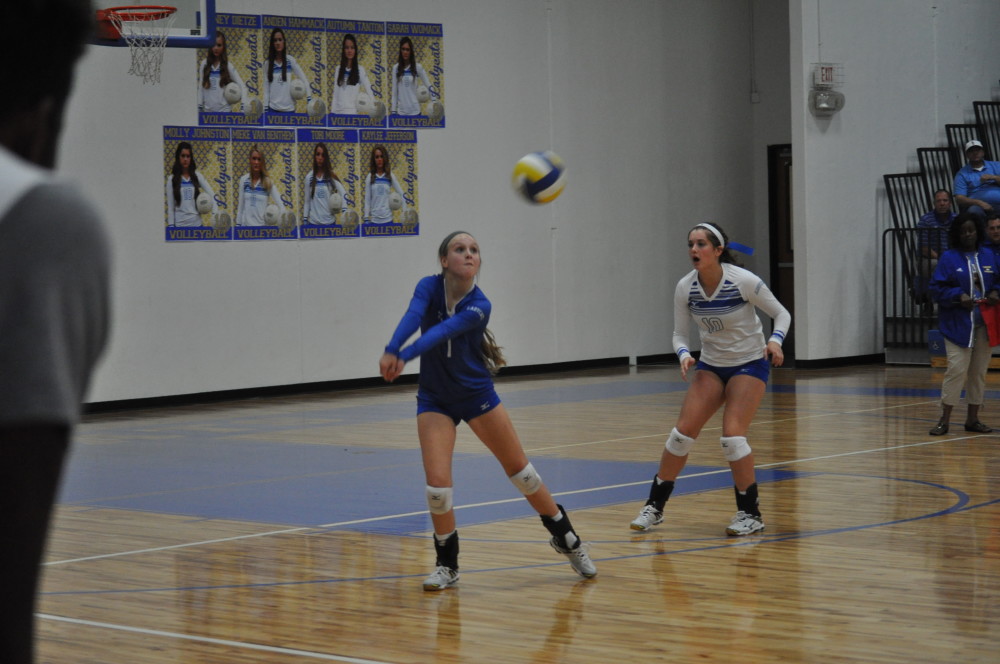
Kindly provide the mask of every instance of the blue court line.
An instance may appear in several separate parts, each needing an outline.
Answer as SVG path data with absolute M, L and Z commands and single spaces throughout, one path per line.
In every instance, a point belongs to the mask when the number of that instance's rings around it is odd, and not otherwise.
M 694 553 L 727 548 L 757 547 L 768 544 L 890 526 L 944 516 L 1000 503 L 1000 498 L 973 505 L 968 504 L 970 499 L 967 493 L 953 487 L 926 481 L 870 475 L 855 475 L 843 473 L 807 473 L 811 475 L 834 475 L 920 484 L 952 493 L 958 499 L 952 506 L 931 513 L 889 521 L 813 531 L 770 535 L 758 535 L 746 538 L 718 538 L 710 541 L 725 540 L 726 544 L 713 544 L 696 547 L 593 559 L 598 563 L 658 556 Z M 279 587 L 421 578 L 426 574 L 412 574 L 341 578 L 239 584 L 99 590 L 54 591 L 40 593 L 47 596 L 70 595 L 108 595 L 142 593 L 173 592 Z M 562 561 L 470 570 L 461 569 L 462 575 L 564 566 L 569 563 Z M 633 535 L 628 542 L 673 542 L 686 540 L 666 540 Z M 618 543 L 622 540 L 604 540 L 605 543 Z M 487 541 L 480 538 L 472 541 Z

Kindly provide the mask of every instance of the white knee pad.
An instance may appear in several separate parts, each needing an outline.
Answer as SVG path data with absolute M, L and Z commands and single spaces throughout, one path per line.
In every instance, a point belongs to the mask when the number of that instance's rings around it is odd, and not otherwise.
M 453 487 L 435 487 L 428 485 L 426 487 L 426 496 L 429 507 L 429 511 L 433 514 L 447 514 L 452 508 Z
M 732 436 L 728 437 L 721 437 L 720 442 L 726 459 L 730 462 L 734 462 L 747 456 L 752 452 L 751 448 L 748 443 L 746 437 L 738 436 Z
M 675 428 L 673 428 L 666 442 L 665 446 L 667 451 L 676 456 L 683 457 L 689 454 L 695 443 L 695 439 L 682 434 Z
M 525 496 L 531 495 L 537 491 L 542 485 L 542 480 L 530 462 L 521 470 L 508 478 Z

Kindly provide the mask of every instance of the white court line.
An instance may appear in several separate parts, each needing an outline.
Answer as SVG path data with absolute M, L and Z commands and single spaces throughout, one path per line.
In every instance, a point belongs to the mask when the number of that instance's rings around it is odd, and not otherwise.
M 340 662 L 350 664 L 391 664 L 383 661 L 354 658 L 289 648 L 283 648 L 243 642 L 148 629 L 131 627 L 109 623 L 99 622 L 38 613 L 36 617 L 42 619 L 100 628 L 122 631 L 152 636 L 158 636 L 236 648 L 252 650 L 303 657 L 320 660 Z
M 187 543 L 97 555 L 72 559 L 46 562 L 42 564 L 51 566 L 164 551 L 299 532 L 331 529 L 353 525 L 425 515 L 426 510 L 337 522 L 316 526 L 291 528 Z M 756 468 L 767 468 L 866 454 L 958 441 L 979 437 L 982 433 L 969 436 L 952 437 L 888 447 L 873 448 L 816 457 L 756 465 Z M 562 496 L 591 493 L 613 489 L 647 485 L 649 480 L 552 493 L 555 496 Z M 938 402 L 929 401 L 885 407 L 808 416 L 788 419 L 812 419 L 837 415 L 855 414 Z M 518 496 L 514 498 L 453 506 L 455 510 L 467 509 L 522 502 L 523 496 Z M 662 435 L 653 435 L 603 440 L 557 447 L 567 447 L 608 443 Z M 701 477 L 731 472 L 727 467 L 716 470 L 684 475 L 684 478 Z M 789 420 L 770 420 L 774 422 Z

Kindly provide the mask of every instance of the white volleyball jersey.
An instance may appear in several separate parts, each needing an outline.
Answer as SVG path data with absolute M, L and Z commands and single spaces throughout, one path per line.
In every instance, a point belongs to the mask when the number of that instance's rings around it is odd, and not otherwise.
M 295 111 L 295 100 L 291 98 L 290 87 L 293 78 L 299 78 L 308 86 L 308 80 L 304 72 L 292 55 L 285 55 L 288 64 L 286 80 L 282 80 L 282 65 L 276 62 L 272 65 L 273 80 L 269 81 L 266 70 L 268 64 L 265 60 L 263 73 L 264 79 L 264 99 L 265 107 L 270 110 L 285 112 Z
M 699 281 L 697 270 L 693 270 L 680 280 L 675 290 L 673 346 L 680 359 L 689 353 L 688 330 L 692 321 L 698 326 L 701 343 L 701 361 L 718 367 L 736 366 L 763 358 L 766 344 L 756 307 L 762 310 L 775 321 L 770 340 L 781 344 L 791 324 L 790 314 L 778 301 L 761 279 L 750 271 L 728 263 L 722 263 L 723 276 L 714 294 L 705 293 Z
M 372 223 L 387 223 L 393 221 L 393 212 L 389 207 L 389 197 L 390 191 L 395 190 L 404 200 L 405 208 L 405 198 L 402 190 L 394 174 L 386 175 L 376 175 L 373 183 L 371 174 L 366 178 L 365 199 L 365 218 Z
M 209 88 L 203 88 L 202 77 L 207 60 L 202 59 L 198 71 L 198 92 L 199 108 L 206 112 L 231 112 L 232 106 L 224 99 L 223 89 L 220 83 L 221 79 L 221 71 L 218 62 L 212 65 L 209 75 Z M 228 64 L 228 70 L 231 81 L 237 83 L 242 91 L 246 91 L 245 84 L 232 64 Z
M 332 113 L 358 115 L 357 98 L 359 93 L 363 88 L 370 96 L 372 89 L 364 67 L 358 65 L 359 80 L 357 85 L 351 85 L 346 83 L 339 85 L 341 70 L 338 64 L 332 83 L 333 89 L 330 108 Z
M 416 91 L 419 82 L 430 89 L 430 83 L 422 65 L 415 64 L 416 75 L 413 71 L 414 67 L 408 66 L 403 72 L 401 77 L 397 77 L 398 73 L 398 62 L 392 68 L 391 76 L 392 84 L 392 113 L 407 116 L 419 115 L 421 111 L 421 105 L 417 98 Z
M 194 184 L 190 178 L 181 175 L 180 193 L 181 203 L 177 204 L 174 198 L 173 183 L 173 174 L 166 179 L 166 194 L 168 210 L 168 225 L 182 227 L 197 227 L 202 226 L 202 219 L 196 208 Z M 196 175 L 202 193 L 207 193 L 212 202 L 212 213 L 218 212 L 214 192 L 208 182 L 197 170 Z
M 251 183 L 250 174 L 244 174 L 240 179 L 238 187 L 239 196 L 238 201 L 236 226 L 266 226 L 265 213 L 269 197 L 276 206 L 282 207 L 280 195 L 273 183 L 270 190 L 265 189 L 262 179 L 255 184 Z

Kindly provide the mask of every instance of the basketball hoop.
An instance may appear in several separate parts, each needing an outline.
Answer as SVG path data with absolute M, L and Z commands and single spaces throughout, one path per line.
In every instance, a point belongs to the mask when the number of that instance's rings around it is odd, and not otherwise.
M 143 78 L 143 82 L 159 83 L 160 77 L 160 70 L 167 38 L 176 16 L 176 7 L 146 5 L 148 6 L 124 6 L 97 10 L 98 30 L 101 39 L 113 40 L 122 39 L 128 44 L 131 56 L 131 66 L 129 73 Z

